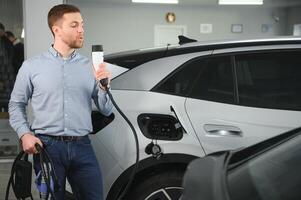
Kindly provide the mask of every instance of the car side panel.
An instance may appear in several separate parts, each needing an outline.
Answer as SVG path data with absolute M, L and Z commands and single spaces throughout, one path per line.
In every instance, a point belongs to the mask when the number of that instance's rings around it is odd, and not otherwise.
M 172 105 L 176 111 L 180 119 L 182 124 L 187 132 L 180 141 L 157 141 L 164 153 L 175 153 L 191 155 L 198 157 L 204 156 L 204 152 L 187 117 L 184 105 L 185 99 L 184 97 L 180 97 L 145 91 L 135 91 L 113 90 L 112 93 L 116 102 L 124 113 L 132 123 L 137 132 L 139 140 L 140 160 L 149 157 L 145 152 L 145 148 L 151 141 L 151 139 L 146 138 L 141 132 L 137 122 L 138 115 L 142 113 L 152 113 L 169 115 L 174 116 L 174 113 L 170 111 L 170 106 Z M 96 150 L 96 154 L 102 170 L 105 184 L 105 194 L 107 194 L 112 184 L 121 174 L 125 170 L 135 163 L 136 152 L 133 133 L 132 132 L 128 125 L 116 110 L 114 110 L 115 118 L 109 125 L 93 136 L 93 145 Z
M 234 149 L 248 146 L 281 133 L 300 126 L 301 122 L 301 113 L 296 111 L 290 111 L 270 109 L 256 108 L 219 103 L 194 99 L 188 99 L 186 105 L 187 111 L 193 125 L 202 143 L 206 153 L 209 153 L 222 150 Z M 215 125 L 217 129 L 222 131 L 232 127 L 238 128 L 241 131 L 241 135 L 216 134 L 213 132 L 206 131 L 206 125 Z

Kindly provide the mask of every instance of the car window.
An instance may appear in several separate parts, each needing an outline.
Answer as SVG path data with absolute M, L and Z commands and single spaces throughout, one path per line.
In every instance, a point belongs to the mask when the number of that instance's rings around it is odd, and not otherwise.
M 232 69 L 230 57 L 228 56 L 222 56 L 220 57 L 211 57 L 208 61 L 206 66 L 202 69 L 199 72 L 197 79 L 191 92 L 189 95 L 190 97 L 195 98 L 206 100 L 219 102 L 226 103 L 234 103 L 234 86 Z
M 193 82 L 200 71 L 205 67 L 206 63 L 207 60 L 203 58 L 198 58 L 190 61 L 181 66 L 170 75 L 166 78 L 153 89 L 153 91 L 170 94 L 182 96 L 186 96 L 192 87 Z
M 239 99 L 240 105 L 278 109 L 301 110 L 301 69 L 301 51 L 287 52 L 256 53 L 236 56 L 236 64 Z
M 228 182 L 229 195 L 231 200 L 271 200 L 269 199 L 278 200 L 297 200 L 301 199 L 301 194 L 299 190 L 301 186 L 301 178 L 300 174 L 301 162 L 301 137 L 300 135 L 267 151 L 239 166 L 231 170 L 228 174 L 227 178 Z

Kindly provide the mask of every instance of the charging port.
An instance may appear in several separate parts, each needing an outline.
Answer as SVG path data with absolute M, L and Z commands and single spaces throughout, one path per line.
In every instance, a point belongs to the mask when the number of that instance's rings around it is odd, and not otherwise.
M 165 140 L 180 140 L 183 136 L 183 130 L 178 121 L 175 117 L 169 115 L 155 114 L 150 114 L 144 113 L 146 114 L 140 114 L 138 117 L 138 123 L 141 131 L 146 137 L 150 139 Z

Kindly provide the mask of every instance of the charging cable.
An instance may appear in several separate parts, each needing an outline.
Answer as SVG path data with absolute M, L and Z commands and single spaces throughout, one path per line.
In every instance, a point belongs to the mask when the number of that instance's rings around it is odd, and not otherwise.
M 57 191 L 59 186 L 58 181 L 57 175 L 56 175 L 53 163 L 47 151 L 38 144 L 34 145 L 39 153 L 39 158 L 40 162 L 41 170 L 38 174 L 36 180 L 36 184 L 39 191 L 41 200 L 47 200 L 49 196 L 50 194 L 52 198 L 51 199 L 56 200 L 54 193 L 56 191 Z
M 139 143 L 137 134 L 134 128 L 134 127 L 130 121 L 121 110 L 116 103 L 109 89 L 108 84 L 108 78 L 105 78 L 100 80 L 100 84 L 104 87 L 107 92 L 107 93 L 116 109 L 129 125 L 133 133 L 135 139 L 136 153 L 136 161 L 130 177 L 124 189 L 120 195 L 119 194 L 117 200 L 122 200 L 128 191 L 130 187 L 133 182 L 135 175 L 137 172 L 139 164 Z
M 23 200 L 27 198 L 31 198 L 31 200 L 33 200 L 33 198 L 31 193 L 31 189 L 32 169 L 32 163 L 28 161 L 28 154 L 27 154 L 23 151 L 21 151 L 17 156 L 14 161 L 12 166 L 11 173 L 6 190 L 5 200 L 9 200 L 10 185 L 12 188 L 14 193 L 17 200 Z
M 9 199 L 10 186 L 12 186 L 13 191 L 17 199 L 18 200 L 24 200 L 29 197 L 33 200 L 31 192 L 32 170 L 32 163 L 28 161 L 28 154 L 23 151 L 21 151 L 15 159 L 13 163 L 11 173 L 8 184 L 6 190 L 5 200 Z M 47 151 L 38 144 L 34 145 L 39 153 L 41 169 L 40 173 L 40 180 L 37 184 L 40 195 L 41 200 L 48 199 L 49 195 L 53 198 L 51 199 L 56 200 L 54 193 L 59 187 L 58 183 L 58 179 L 55 172 L 53 163 Z M 38 182 L 38 177 L 36 181 Z

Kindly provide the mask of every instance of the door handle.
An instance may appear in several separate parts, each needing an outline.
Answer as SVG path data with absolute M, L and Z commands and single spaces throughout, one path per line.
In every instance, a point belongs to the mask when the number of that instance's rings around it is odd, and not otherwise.
M 243 133 L 238 127 L 226 125 L 221 125 L 209 124 L 205 124 L 204 126 L 204 130 L 206 131 L 208 136 L 220 136 L 225 137 L 225 136 L 243 137 Z

